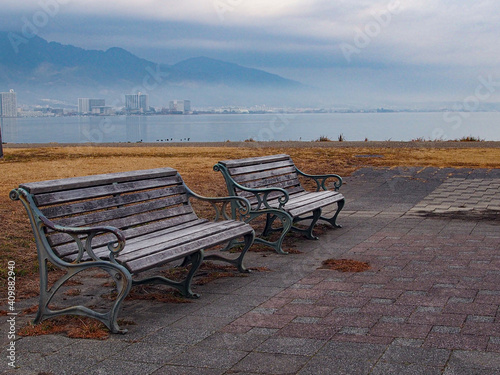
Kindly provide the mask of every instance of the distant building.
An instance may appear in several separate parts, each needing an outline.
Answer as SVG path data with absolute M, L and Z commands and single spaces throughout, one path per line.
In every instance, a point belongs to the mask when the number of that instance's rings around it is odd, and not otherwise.
M 169 111 L 172 113 L 183 113 L 183 114 L 187 113 L 191 111 L 191 104 L 190 100 L 174 100 L 169 102 Z
M 112 107 L 102 106 L 94 107 L 93 106 L 91 113 L 94 115 L 104 115 L 108 116 L 113 114 L 113 112 Z
M 99 107 L 104 107 L 105 105 L 105 100 L 103 99 L 80 98 L 79 98 L 78 101 L 78 112 L 81 114 L 88 114 L 92 113 L 94 108 Z
M 149 95 L 138 92 L 137 94 L 133 94 L 125 95 L 125 107 L 128 112 L 139 112 L 143 113 L 149 111 Z
M 17 117 L 17 102 L 16 93 L 12 89 L 8 92 L 4 92 L 0 93 L 0 117 Z

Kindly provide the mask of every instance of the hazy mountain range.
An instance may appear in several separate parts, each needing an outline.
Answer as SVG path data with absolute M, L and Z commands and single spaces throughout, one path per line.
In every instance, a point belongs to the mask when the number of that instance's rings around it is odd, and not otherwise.
M 250 105 L 255 104 L 290 105 L 292 101 L 307 89 L 305 85 L 262 70 L 249 68 L 236 64 L 203 57 L 190 58 L 173 65 L 166 65 L 140 58 L 121 48 L 111 48 L 105 51 L 84 49 L 70 45 L 65 45 L 55 42 L 49 42 L 37 36 L 18 44 L 18 50 L 13 48 L 7 32 L 0 32 L 0 92 L 13 88 L 18 94 L 18 100 L 20 104 L 60 103 L 76 105 L 78 97 L 93 97 L 107 99 L 107 105 L 119 106 L 123 103 L 125 94 L 141 91 L 150 95 L 150 104 L 157 106 L 166 106 L 171 99 L 191 99 L 194 105 Z

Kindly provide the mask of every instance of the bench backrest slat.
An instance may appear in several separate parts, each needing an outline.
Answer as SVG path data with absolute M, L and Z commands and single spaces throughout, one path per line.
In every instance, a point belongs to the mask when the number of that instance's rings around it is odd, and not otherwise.
M 31 183 L 22 184 L 19 186 L 32 194 L 40 194 L 48 192 L 53 192 L 72 189 L 116 183 L 127 181 L 132 181 L 170 176 L 174 176 L 178 173 L 175 169 L 169 168 L 158 168 L 160 169 L 138 170 L 139 171 L 122 172 L 107 174 L 87 176 L 68 178 L 64 179 L 43 181 Z
M 136 193 L 132 193 L 128 194 L 75 203 L 58 206 L 48 206 L 41 209 L 44 215 L 51 219 L 104 209 L 112 207 L 116 207 L 169 196 L 184 193 L 185 189 L 183 186 L 179 185 L 173 187 L 163 188 Z
M 270 156 L 232 160 L 219 162 L 225 166 L 230 176 L 239 184 L 248 188 L 261 188 L 276 187 L 284 189 L 291 193 L 303 191 L 295 166 L 289 155 L 281 154 Z M 255 203 L 251 194 L 247 194 L 236 188 L 235 193 L 239 195 L 250 199 L 251 203 Z
M 77 227 L 112 226 L 125 231 L 127 239 L 145 233 L 151 233 L 180 225 L 198 219 L 189 202 L 186 188 L 176 170 L 168 168 L 157 169 L 81 177 L 24 184 L 20 186 L 28 191 L 39 209 L 49 218 L 57 224 L 64 226 Z M 59 255 L 76 253 L 77 248 L 71 235 L 46 230 L 47 237 L 56 252 L 62 251 Z M 93 245 L 105 244 L 114 238 L 108 235 L 102 235 L 93 239 Z
M 242 167 L 244 166 L 257 164 L 262 163 L 268 163 L 276 161 L 286 160 L 290 159 L 290 156 L 285 154 L 277 154 L 279 155 L 274 155 L 250 158 L 221 161 L 219 163 L 224 165 L 228 168 Z
M 293 162 L 290 160 L 284 160 L 276 162 L 268 163 L 261 163 L 252 165 L 248 165 L 243 167 L 229 168 L 230 175 L 236 176 L 242 174 L 246 174 L 264 171 L 269 170 L 273 170 L 279 168 L 293 166 Z
M 65 226 L 87 226 L 98 225 L 105 222 L 112 223 L 117 219 L 119 219 L 147 212 L 150 212 L 162 209 L 166 211 L 178 209 L 175 206 L 186 203 L 187 199 L 186 194 L 163 198 L 121 207 L 120 206 L 107 209 L 108 210 L 95 211 L 88 214 L 82 214 L 75 216 L 54 220 L 55 223 Z
M 62 191 L 44 193 L 35 195 L 35 203 L 39 206 L 43 206 L 53 204 L 59 204 L 81 200 L 90 199 L 94 199 L 105 196 L 119 194 L 141 190 L 152 189 L 181 183 L 176 176 L 173 177 L 159 178 L 135 181 L 130 182 L 112 183 L 105 185 L 82 188 L 73 189 Z

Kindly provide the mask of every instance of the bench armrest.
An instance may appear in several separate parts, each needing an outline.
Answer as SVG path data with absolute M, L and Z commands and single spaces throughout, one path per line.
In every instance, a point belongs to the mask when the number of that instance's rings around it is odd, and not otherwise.
M 268 198 L 271 193 L 278 193 L 271 198 L 278 200 L 280 209 L 288 202 L 289 198 L 288 192 L 284 189 L 278 187 L 256 188 L 249 188 L 242 185 L 235 181 L 229 173 L 225 165 L 218 163 L 213 167 L 214 171 L 220 171 L 223 175 L 226 181 L 227 187 L 230 194 L 234 194 L 236 197 L 236 189 L 247 192 L 252 193 L 256 200 L 256 206 L 255 210 L 259 210 L 264 208 L 268 209 L 272 209 L 276 208 L 269 205 Z
M 316 183 L 316 191 L 325 190 L 329 190 L 326 186 L 326 180 L 330 178 L 333 178 L 337 180 L 334 184 L 334 191 L 338 191 L 342 184 L 342 178 L 338 175 L 334 174 L 314 175 L 308 174 L 301 171 L 295 166 L 296 170 L 297 173 L 302 176 L 313 179 Z
M 251 205 L 247 198 L 233 196 L 223 197 L 207 197 L 197 194 L 185 186 L 187 194 L 189 198 L 193 197 L 193 198 L 210 203 L 215 211 L 215 217 L 214 221 L 218 221 L 222 218 L 226 220 L 230 220 L 230 219 L 243 221 L 245 216 L 249 214 L 251 209 Z M 231 204 L 231 217 L 228 216 L 227 210 L 228 204 Z M 217 203 L 222 203 L 221 207 L 217 206 Z
M 115 227 L 109 226 L 81 227 L 72 227 L 62 226 L 53 222 L 49 219 L 38 209 L 31 196 L 26 190 L 20 188 L 11 190 L 9 195 L 11 200 L 20 200 L 24 205 L 28 212 L 34 231 L 37 231 L 40 239 L 47 251 L 50 246 L 45 235 L 42 235 L 43 226 L 55 232 L 64 233 L 68 234 L 74 238 L 79 250 L 79 254 L 75 262 L 79 262 L 83 257 L 85 252 L 93 259 L 97 261 L 102 260 L 94 254 L 92 247 L 92 240 L 96 235 L 108 233 L 113 235 L 117 239 L 109 242 L 107 246 L 110 252 L 110 259 L 115 262 L 114 258 L 125 246 L 125 235 L 121 230 Z M 84 244 L 80 236 L 86 236 Z

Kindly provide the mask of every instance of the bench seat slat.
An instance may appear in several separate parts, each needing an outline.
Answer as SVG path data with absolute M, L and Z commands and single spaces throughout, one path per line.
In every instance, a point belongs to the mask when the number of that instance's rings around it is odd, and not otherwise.
M 306 203 L 308 204 L 299 205 L 295 207 L 290 209 L 285 207 L 285 209 L 289 212 L 292 217 L 297 217 L 302 215 L 308 212 L 310 212 L 318 208 L 325 207 L 331 204 L 335 203 L 344 199 L 343 195 L 338 193 L 336 195 L 335 192 L 331 192 L 332 194 L 326 197 L 324 197 L 320 200 L 313 200 Z M 313 194 L 315 193 L 310 193 Z
M 124 265 L 130 272 L 135 273 L 159 266 L 171 261 L 182 258 L 197 251 L 217 245 L 251 232 L 251 228 L 246 224 L 242 223 L 242 225 L 216 233 L 204 238 L 191 241 L 187 241 L 178 246 L 161 251 L 156 253 L 143 256 L 143 257 L 126 262 Z
M 158 233 L 137 238 L 133 241 L 129 242 L 125 248 L 120 254 L 122 256 L 132 253 L 148 247 L 148 251 L 154 251 L 156 246 L 163 247 L 165 243 L 170 243 L 173 241 L 178 241 L 185 237 L 192 237 L 201 236 L 203 237 L 221 228 L 221 224 L 217 222 L 201 222 L 196 225 L 190 226 L 186 228 L 179 229 L 173 232 L 169 232 L 158 235 Z
M 213 223 L 214 222 L 192 227 L 182 230 L 180 234 L 174 233 L 166 234 L 165 236 L 157 237 L 151 239 L 147 236 L 144 236 L 141 241 L 138 241 L 128 248 L 127 245 L 120 254 L 119 259 L 122 262 L 126 262 L 143 256 L 144 253 L 152 254 L 156 252 L 164 250 L 192 240 L 199 239 L 212 235 L 237 227 L 242 226 L 243 222 L 229 221 Z
M 158 245 L 161 248 L 166 246 L 161 244 L 174 240 L 178 240 L 187 235 L 188 234 L 194 234 L 202 230 L 211 228 L 216 226 L 217 223 L 207 221 L 207 220 L 200 219 L 192 222 L 182 224 L 172 228 L 147 234 L 127 240 L 125 248 L 120 253 L 120 259 L 124 259 L 124 256 L 142 250 L 145 252 L 153 252 Z M 94 247 L 94 251 L 97 256 L 106 259 L 109 255 L 109 251 L 106 246 L 102 246 L 98 247 Z
M 126 244 L 128 244 L 137 237 L 148 235 L 161 235 L 199 224 L 208 221 L 205 219 L 199 219 L 194 213 L 181 217 L 177 217 L 160 222 L 156 222 L 140 226 L 127 229 L 123 231 L 126 239 Z M 95 250 L 100 254 L 104 254 L 105 259 L 108 255 L 107 244 L 112 241 L 116 240 L 115 236 L 108 234 L 96 236 L 92 243 Z M 72 260 L 76 259 L 70 257 L 73 254 L 77 254 L 77 249 L 75 244 L 73 242 L 55 247 L 55 252 L 62 258 L 69 257 L 68 259 Z M 106 250 L 98 249 L 104 246 Z

